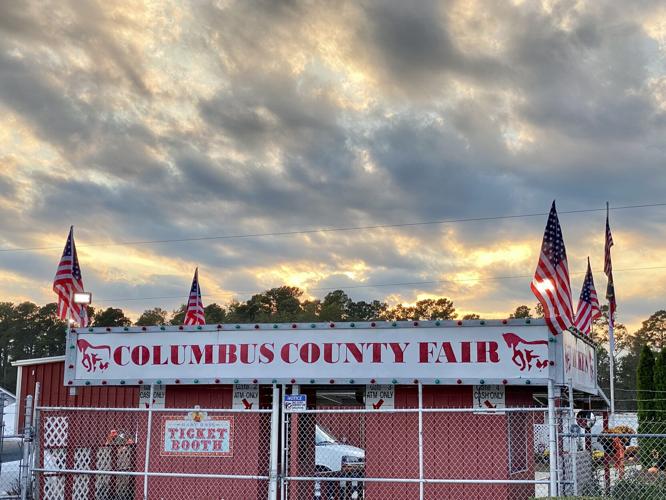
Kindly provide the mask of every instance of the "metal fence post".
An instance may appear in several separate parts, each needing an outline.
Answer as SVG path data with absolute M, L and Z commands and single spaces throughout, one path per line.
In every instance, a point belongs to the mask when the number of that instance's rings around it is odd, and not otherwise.
M 40 403 L 41 391 L 41 386 L 39 382 L 36 382 L 35 386 L 33 406 L 34 409 L 33 414 L 33 419 L 32 423 L 33 429 L 32 435 L 31 464 L 31 468 L 34 469 L 38 467 L 39 448 L 40 416 L 38 407 Z M 38 485 L 33 491 L 33 500 L 39 500 L 40 493 Z M 38 484 L 36 480 L 34 484 Z M 32 472 L 30 476 L 32 479 Z
M 29 484 L 29 473 L 30 443 L 32 440 L 32 431 L 31 427 L 32 423 L 32 414 L 33 398 L 31 394 L 26 397 L 25 419 L 23 445 L 23 457 L 20 469 L 20 478 L 21 500 L 28 500 Z
M 549 443 L 549 453 L 550 489 L 549 496 L 554 497 L 558 496 L 557 485 L 557 429 L 555 403 L 556 396 L 552 379 L 548 379 L 548 399 Z
M 144 464 L 144 472 L 143 495 L 144 500 L 148 499 L 148 474 L 150 452 L 152 429 L 152 416 L 153 408 L 154 390 L 154 386 L 151 382 L 150 388 L 150 392 L 148 410 L 148 414 L 146 444 L 146 448 Z
M 422 384 L 419 380 L 418 387 L 418 438 L 419 460 L 419 499 L 424 500 L 424 473 L 423 450 L 423 401 Z
M 272 399 L 271 427 L 270 450 L 269 494 L 269 500 L 277 500 L 278 486 L 277 482 L 279 477 L 278 468 L 278 451 L 279 443 L 278 439 L 279 433 L 280 401 L 280 391 L 277 384 L 273 384 Z
M 578 496 L 578 468 L 577 464 L 578 446 L 578 438 L 574 436 L 572 430 L 576 423 L 574 412 L 574 398 L 573 387 L 570 381 L 568 385 L 569 403 L 569 429 L 566 431 L 572 434 L 569 447 L 571 455 L 572 478 L 573 482 L 573 492 L 574 496 Z

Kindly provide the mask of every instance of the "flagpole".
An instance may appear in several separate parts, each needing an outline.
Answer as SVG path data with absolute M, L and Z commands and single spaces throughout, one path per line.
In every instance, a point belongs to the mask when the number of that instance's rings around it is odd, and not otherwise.
M 609 317 L 609 367 L 610 385 L 611 419 L 611 423 L 613 422 L 615 411 L 614 374 L 614 352 L 615 348 L 614 337 L 614 327 L 612 318 Z M 610 316 L 610 304 L 609 306 L 609 314 Z

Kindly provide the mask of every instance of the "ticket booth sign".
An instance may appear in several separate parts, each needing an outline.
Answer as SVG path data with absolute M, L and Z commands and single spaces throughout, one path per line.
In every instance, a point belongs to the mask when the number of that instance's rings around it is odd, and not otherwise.
M 232 448 L 233 436 L 233 416 L 227 416 L 223 417 L 219 416 L 208 417 L 205 412 L 192 412 L 185 418 L 177 418 L 173 416 L 162 416 L 163 445 L 160 455 L 164 456 L 225 457 L 230 457 L 234 454 Z

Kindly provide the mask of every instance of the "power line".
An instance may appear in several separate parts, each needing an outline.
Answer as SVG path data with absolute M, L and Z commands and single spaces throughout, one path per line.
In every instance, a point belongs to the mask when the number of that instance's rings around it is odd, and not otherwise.
M 493 276 L 482 278 L 468 278 L 402 282 L 382 283 L 358 285 L 351 285 L 332 287 L 317 287 L 307 288 L 308 291 L 327 291 L 372 288 L 427 285 L 445 283 L 452 283 L 484 281 L 494 281 L 510 279 L 521 279 L 532 278 L 533 274 L 525 274 L 523 275 Z M 124 298 L 120 297 L 116 298 L 110 298 L 96 299 L 95 302 L 113 302 L 155 300 L 182 299 L 185 295 L 178 295 L 176 296 L 162 296 L 142 297 Z M 261 291 L 251 290 L 239 290 L 234 293 L 214 294 L 202 294 L 202 296 L 211 298 L 232 296 L 239 295 L 250 295 L 262 293 Z M 650 267 L 641 267 L 633 268 L 615 269 L 614 272 L 629 272 L 666 269 L 666 266 L 654 266 Z M 585 271 L 569 273 L 573 275 L 578 274 L 585 274 Z
M 238 234 L 183 238 L 176 238 L 153 240 L 139 240 L 104 243 L 92 243 L 78 246 L 79 248 L 142 245 L 204 241 L 242 239 L 276 236 L 284 236 L 336 232 L 422 226 L 469 222 L 494 221 L 547 216 L 548 212 L 467 218 L 449 219 L 373 225 L 305 229 L 301 230 Z M 1 253 L 36 251 L 61 249 L 61 246 L 43 247 L 5 248 L 0 250 Z M 638 205 L 630 205 L 611 207 L 610 210 L 622 210 L 659 207 L 665 207 L 666 203 L 653 203 Z M 561 214 L 574 214 L 600 212 L 605 211 L 607 207 L 564 211 L 557 212 Z

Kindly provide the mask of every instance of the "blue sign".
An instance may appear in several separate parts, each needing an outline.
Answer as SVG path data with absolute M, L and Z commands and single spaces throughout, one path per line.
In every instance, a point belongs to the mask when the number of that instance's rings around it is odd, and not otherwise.
M 303 411 L 307 409 L 307 395 L 303 394 L 297 394 L 293 395 L 284 395 L 284 409 L 287 411 Z

